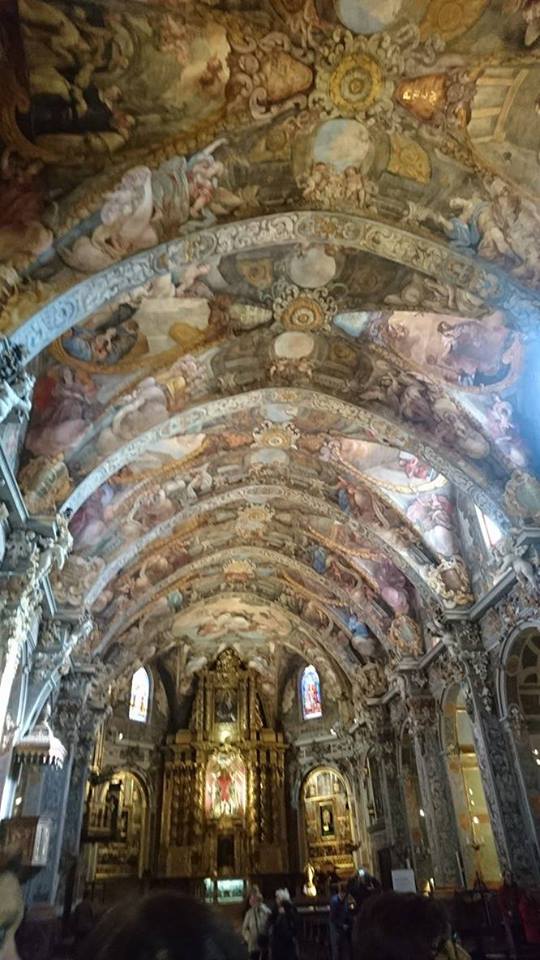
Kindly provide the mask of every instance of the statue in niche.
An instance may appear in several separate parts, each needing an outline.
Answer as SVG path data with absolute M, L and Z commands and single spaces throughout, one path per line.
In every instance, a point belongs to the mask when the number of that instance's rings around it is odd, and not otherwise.
M 103 819 L 103 826 L 108 828 L 111 834 L 115 837 L 118 829 L 118 820 L 120 796 L 120 784 L 110 784 L 105 800 L 105 807 Z

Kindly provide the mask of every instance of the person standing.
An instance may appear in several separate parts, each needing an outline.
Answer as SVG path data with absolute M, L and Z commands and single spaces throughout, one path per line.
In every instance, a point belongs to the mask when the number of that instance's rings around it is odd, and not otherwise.
M 249 900 L 249 907 L 244 918 L 242 929 L 242 934 L 248 948 L 250 960 L 267 960 L 269 943 L 268 930 L 271 913 L 270 909 L 264 904 L 261 893 L 258 888 L 251 893 Z
M 273 960 L 298 960 L 298 921 L 296 909 L 291 902 L 289 891 L 285 888 L 276 890 L 275 897 L 275 905 L 272 911 L 269 925 L 271 954 Z
M 330 898 L 330 916 L 329 925 L 331 952 L 332 960 L 350 960 L 351 915 L 346 883 L 340 882 L 336 893 Z

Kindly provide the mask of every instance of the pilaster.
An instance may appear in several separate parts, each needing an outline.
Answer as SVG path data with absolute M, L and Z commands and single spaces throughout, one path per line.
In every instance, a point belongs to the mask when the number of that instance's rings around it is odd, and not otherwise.
M 440 742 L 436 704 L 428 692 L 420 696 L 407 698 L 407 711 L 416 755 L 420 792 L 425 816 L 435 884 L 438 889 L 454 889 L 462 885 L 458 859 L 459 845 L 453 805 L 446 767 L 445 757 Z
M 459 666 L 464 679 L 467 706 L 473 725 L 476 751 L 501 868 L 511 870 L 520 884 L 537 885 L 540 880 L 540 854 L 537 836 L 533 828 L 518 775 L 516 760 L 505 725 L 497 714 L 493 682 L 494 671 L 477 625 L 463 622 L 455 622 L 452 637 L 445 637 L 451 657 Z

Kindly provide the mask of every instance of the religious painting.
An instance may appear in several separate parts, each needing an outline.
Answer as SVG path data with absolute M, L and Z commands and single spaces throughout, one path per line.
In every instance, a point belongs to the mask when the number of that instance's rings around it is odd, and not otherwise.
M 326 802 L 321 804 L 319 808 L 320 824 L 320 834 L 322 839 L 330 838 L 335 836 L 335 829 L 334 810 L 333 803 L 329 802 Z
M 235 723 L 237 720 L 237 696 L 235 691 L 225 688 L 215 690 L 215 723 Z
M 322 706 L 320 681 L 318 673 L 313 665 L 308 665 L 303 672 L 301 682 L 301 696 L 303 719 L 308 720 L 322 717 Z
M 519 336 L 507 327 L 503 313 L 498 311 L 480 319 L 462 318 L 450 315 L 396 311 L 381 322 L 381 336 L 400 356 L 419 367 L 428 369 L 432 375 L 437 375 L 448 383 L 457 385 L 463 389 L 500 390 L 514 381 L 521 370 L 523 348 Z
M 240 816 L 244 813 L 246 806 L 246 770 L 244 762 L 238 754 L 223 751 L 211 757 L 208 763 L 206 775 L 205 806 L 207 816 L 214 819 L 230 816 L 235 817 Z
M 334 437 L 321 452 L 322 459 L 336 462 L 353 473 L 357 471 L 392 493 L 407 495 L 418 491 L 435 489 L 445 484 L 446 480 L 433 467 L 410 452 L 351 437 Z M 348 507 L 346 503 L 340 504 L 343 509 Z

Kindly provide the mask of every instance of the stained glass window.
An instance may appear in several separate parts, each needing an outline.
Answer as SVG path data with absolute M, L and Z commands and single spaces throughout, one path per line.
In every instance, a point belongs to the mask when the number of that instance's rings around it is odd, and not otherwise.
M 322 717 L 322 709 L 320 679 L 317 671 L 313 665 L 308 665 L 303 672 L 301 682 L 301 695 L 303 716 L 304 720 L 318 718 Z
M 142 666 L 133 675 L 132 679 L 129 712 L 129 719 L 138 722 L 146 723 L 148 717 L 150 690 L 150 681 L 148 673 Z

